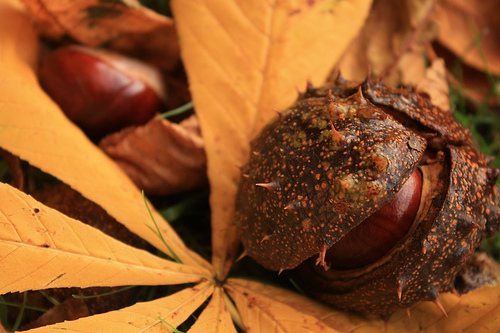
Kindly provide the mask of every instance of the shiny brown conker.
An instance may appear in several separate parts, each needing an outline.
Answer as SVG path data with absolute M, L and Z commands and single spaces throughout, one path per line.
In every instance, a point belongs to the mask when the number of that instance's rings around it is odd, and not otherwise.
M 78 46 L 68 46 L 57 49 L 48 54 L 41 64 L 39 78 L 42 87 L 61 108 L 67 116 L 71 120 L 79 126 L 90 136 L 101 136 L 118 130 L 126 126 L 144 124 L 160 109 L 165 97 L 165 90 L 160 72 L 155 68 L 136 60 L 107 50 Z
M 413 223 L 418 210 L 421 197 L 422 181 L 420 170 L 416 169 L 408 180 L 392 199 L 381 208 L 358 225 L 331 247 L 326 252 L 325 260 L 331 268 L 340 269 L 350 269 L 362 267 L 379 259 L 395 246 L 408 232 Z

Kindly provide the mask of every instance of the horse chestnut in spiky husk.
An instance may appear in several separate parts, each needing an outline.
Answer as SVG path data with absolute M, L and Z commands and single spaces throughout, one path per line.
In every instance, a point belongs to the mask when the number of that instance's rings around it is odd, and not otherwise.
M 358 86 L 339 78 L 335 83 L 320 89 L 309 87 L 296 103 L 264 128 L 251 145 L 252 153 L 249 161 L 242 169 L 242 179 L 236 201 L 236 221 L 246 253 L 266 268 L 279 271 L 296 268 L 297 279 L 307 291 L 316 298 L 339 308 L 388 316 L 398 308 L 409 308 L 412 304 L 424 300 L 434 301 L 441 309 L 438 293 L 451 290 L 462 293 L 491 282 L 492 278 L 478 270 L 474 252 L 482 240 L 497 233 L 500 223 L 499 196 L 495 183 L 500 174 L 500 169 L 489 169 L 490 160 L 474 149 L 469 133 L 454 120 L 452 114 L 440 111 L 427 100 L 410 89 L 393 90 L 377 82 L 366 81 Z

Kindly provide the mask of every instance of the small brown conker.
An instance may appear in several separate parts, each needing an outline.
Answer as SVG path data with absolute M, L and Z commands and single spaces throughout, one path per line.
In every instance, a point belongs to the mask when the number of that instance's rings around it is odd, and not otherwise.
M 42 87 L 61 108 L 67 116 L 71 120 L 79 126 L 90 136 L 99 137 L 118 130 L 126 126 L 144 124 L 160 109 L 166 94 L 161 75 L 158 69 L 134 59 L 106 50 L 74 45 L 59 48 L 47 55 L 41 64 L 39 78 Z

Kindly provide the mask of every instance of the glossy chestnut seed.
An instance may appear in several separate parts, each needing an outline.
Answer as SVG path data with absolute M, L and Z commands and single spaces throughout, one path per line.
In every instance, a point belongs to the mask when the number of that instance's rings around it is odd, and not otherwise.
M 61 108 L 67 116 L 90 136 L 99 137 L 127 126 L 142 124 L 148 121 L 156 112 L 160 111 L 165 92 L 160 73 L 157 69 L 131 58 L 108 51 L 79 46 L 68 46 L 56 50 L 48 55 L 41 64 L 39 78 L 42 87 Z
M 420 202 L 422 183 L 422 177 L 420 171 L 416 169 L 394 198 L 352 230 L 330 248 L 326 253 L 326 262 L 334 269 L 350 269 L 359 268 L 376 261 L 392 249 L 396 244 L 400 240 L 407 234 L 414 221 Z

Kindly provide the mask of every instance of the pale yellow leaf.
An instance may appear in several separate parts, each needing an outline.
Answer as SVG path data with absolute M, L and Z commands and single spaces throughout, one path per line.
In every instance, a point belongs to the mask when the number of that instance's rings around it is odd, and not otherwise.
M 462 296 L 446 293 L 440 294 L 440 300 L 449 317 L 444 316 L 440 309 L 432 302 L 421 302 L 410 309 L 411 317 L 408 316 L 405 310 L 400 310 L 391 316 L 387 323 L 377 317 L 344 312 L 318 303 L 297 293 L 252 281 L 240 279 L 229 279 L 227 289 L 237 306 L 245 325 L 254 329 L 261 327 L 257 332 L 267 332 L 264 327 L 278 327 L 277 332 L 296 332 L 292 330 L 286 330 L 291 321 L 306 322 L 310 324 L 307 329 L 319 332 L 314 325 L 324 325 L 335 332 L 384 333 L 415 333 L 419 332 L 434 333 L 479 332 L 500 332 L 500 286 L 488 287 L 483 287 Z M 316 318 L 316 323 L 310 318 Z
M 440 300 L 449 317 L 445 317 L 439 309 L 431 302 L 423 302 L 411 308 L 411 318 L 409 318 L 404 311 L 399 311 L 390 318 L 388 325 L 388 333 L 404 332 L 415 333 L 419 332 L 434 333 L 477 332 L 483 333 L 500 331 L 500 284 L 494 287 L 490 286 L 482 287 L 462 296 L 458 296 L 450 293 L 446 293 L 440 294 Z M 496 264 L 497 276 L 499 271 Z
M 188 288 L 167 297 L 143 303 L 138 303 L 129 307 L 115 311 L 83 318 L 75 321 L 69 321 L 26 331 L 29 332 L 77 332 L 81 333 L 86 332 L 90 333 L 101 332 L 137 333 L 144 332 L 172 332 L 172 330 L 165 322 L 174 327 L 178 326 L 186 320 L 212 293 L 214 288 L 212 284 L 208 283 L 203 283 L 192 288 Z
M 251 328 L 251 332 L 281 332 L 285 333 L 306 332 L 383 332 L 384 324 L 379 318 L 361 316 L 336 310 L 297 293 L 257 282 L 240 279 L 228 279 L 227 291 L 236 304 L 244 324 L 247 328 Z
M 187 333 L 236 333 L 236 330 L 232 322 L 231 317 L 225 304 L 223 296 L 224 290 L 221 288 L 216 288 L 212 296 L 212 298 L 209 304 L 198 318 L 196 322 Z
M 211 1 L 195 0 L 190 1 L 176 0 L 171 3 L 181 43 L 181 55 L 187 71 L 193 99 L 202 129 L 208 160 L 208 172 L 211 188 L 213 263 L 220 278 L 226 275 L 237 248 L 237 235 L 233 220 L 234 200 L 240 175 L 239 167 L 245 163 L 249 155 L 249 141 L 277 111 L 286 108 L 297 98 L 297 92 L 304 89 L 308 80 L 317 85 L 322 84 L 333 66 L 362 26 L 371 4 L 370 0 L 339 1 L 335 0 L 301 1 L 293 0 L 279 1 L 215 0 Z
M 210 271 L 198 266 L 193 267 L 165 260 L 122 243 L 96 229 L 64 215 L 38 202 L 31 197 L 6 184 L 0 183 L 0 272 L 0 294 L 11 292 L 62 287 L 78 287 L 132 285 L 154 285 L 188 283 L 210 278 Z
M 35 73 L 38 46 L 38 42 L 30 21 L 22 12 L 5 2 L 0 3 L 0 146 L 46 172 L 56 176 L 89 199 L 99 204 L 112 216 L 129 229 L 166 253 L 170 253 L 161 241 L 145 224 L 153 225 L 140 192 L 118 166 L 104 154 L 74 125 L 64 116 L 62 112 L 39 87 Z M 153 210 L 154 217 L 169 245 L 185 264 L 210 266 L 203 259 L 187 248 L 170 226 L 158 213 Z

